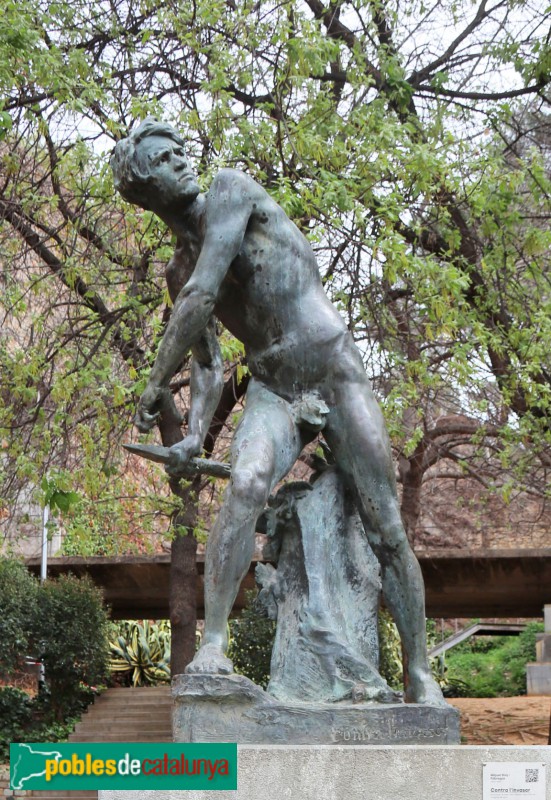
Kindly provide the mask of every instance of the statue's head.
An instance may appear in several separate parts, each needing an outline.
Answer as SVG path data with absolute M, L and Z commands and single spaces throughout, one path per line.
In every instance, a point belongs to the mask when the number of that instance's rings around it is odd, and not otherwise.
M 156 211 L 160 208 L 182 203 L 187 204 L 196 198 L 200 190 L 185 153 L 185 142 L 175 129 L 167 124 L 148 117 L 126 138 L 116 144 L 110 161 L 113 174 L 115 187 L 126 200 L 143 208 Z

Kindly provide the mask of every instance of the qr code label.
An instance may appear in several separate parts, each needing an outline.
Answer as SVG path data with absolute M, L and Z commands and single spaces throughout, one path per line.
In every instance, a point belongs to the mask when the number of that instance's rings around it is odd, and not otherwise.
M 511 800 L 519 798 L 523 800 L 546 800 L 546 764 L 538 761 L 520 761 L 516 762 L 483 762 L 483 785 L 482 800 L 496 800 L 507 797 Z
M 539 779 L 539 769 L 535 768 L 527 768 L 525 771 L 525 783 L 537 783 Z

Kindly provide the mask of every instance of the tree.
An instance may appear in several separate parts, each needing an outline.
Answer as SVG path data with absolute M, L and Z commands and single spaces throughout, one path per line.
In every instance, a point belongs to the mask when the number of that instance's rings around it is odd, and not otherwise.
M 418 520 L 422 487 L 429 479 L 467 476 L 506 496 L 517 483 L 546 501 L 549 463 L 549 198 L 547 122 L 551 55 L 548 11 L 501 0 L 471 4 L 333 0 L 273 3 L 208 0 L 192 4 L 138 0 L 95 4 L 8 1 L 0 22 L 1 148 L 0 238 L 3 328 L 0 355 L 5 382 L 0 405 L 4 470 L 2 495 L 8 516 L 29 485 L 38 486 L 46 473 L 81 498 L 64 521 L 77 547 L 105 548 L 126 547 L 162 516 L 186 534 L 173 539 L 173 631 L 186 624 L 188 648 L 177 661 L 180 670 L 193 648 L 195 543 L 192 533 L 205 515 L 208 484 L 170 484 L 170 495 L 154 470 L 131 476 L 118 448 L 171 308 L 159 269 L 172 251 L 167 232 L 151 214 L 126 207 L 114 196 L 107 162 L 110 146 L 148 112 L 162 116 L 184 130 L 206 188 L 219 165 L 241 167 L 260 180 L 313 241 L 327 287 L 364 353 L 385 409 L 398 455 L 404 518 L 412 537 Z M 207 448 L 224 447 L 219 434 L 245 387 L 239 345 L 223 334 L 228 366 L 226 389 Z M 164 418 L 160 436 L 167 445 L 182 436 L 176 420 Z M 172 385 L 184 402 L 188 377 L 185 364 Z

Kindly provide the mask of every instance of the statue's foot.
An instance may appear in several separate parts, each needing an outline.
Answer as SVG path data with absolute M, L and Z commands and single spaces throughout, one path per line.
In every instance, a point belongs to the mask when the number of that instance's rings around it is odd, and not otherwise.
M 200 647 L 193 660 L 185 669 L 186 674 L 232 674 L 234 670 L 232 661 L 226 657 L 219 645 L 208 643 Z
M 376 685 L 371 685 L 363 683 L 356 684 L 352 690 L 351 698 L 353 703 L 374 702 L 385 704 L 395 704 L 403 702 L 403 696 L 402 692 L 398 692 L 391 689 L 386 682 Z
M 440 687 L 430 672 L 424 670 L 415 672 L 410 669 L 409 676 L 409 681 L 405 695 L 405 699 L 407 703 L 416 703 L 424 705 L 441 706 L 448 706 Z

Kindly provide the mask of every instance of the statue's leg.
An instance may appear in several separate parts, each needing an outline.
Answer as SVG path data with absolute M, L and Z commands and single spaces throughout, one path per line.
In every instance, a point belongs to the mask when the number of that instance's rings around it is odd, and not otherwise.
M 245 410 L 235 434 L 231 452 L 232 474 L 218 518 L 208 538 L 205 563 L 205 632 L 201 648 L 186 669 L 187 672 L 228 673 L 233 669 L 231 662 L 225 655 L 227 647 L 227 621 L 241 582 L 249 567 L 254 551 L 256 523 L 275 484 L 287 474 L 300 454 L 302 447 L 301 435 L 291 415 L 289 404 L 256 381 L 252 381 L 248 389 Z
M 341 374 L 332 387 L 334 407 L 328 416 L 324 434 L 339 466 L 355 491 L 358 507 L 371 546 L 381 564 L 383 597 L 397 625 L 408 660 L 408 675 L 406 699 L 410 702 L 443 704 L 444 700 L 440 688 L 432 676 L 427 654 L 423 579 L 418 562 L 408 542 L 400 514 L 390 445 L 383 416 L 369 384 L 367 377 L 356 370 L 352 379 Z

